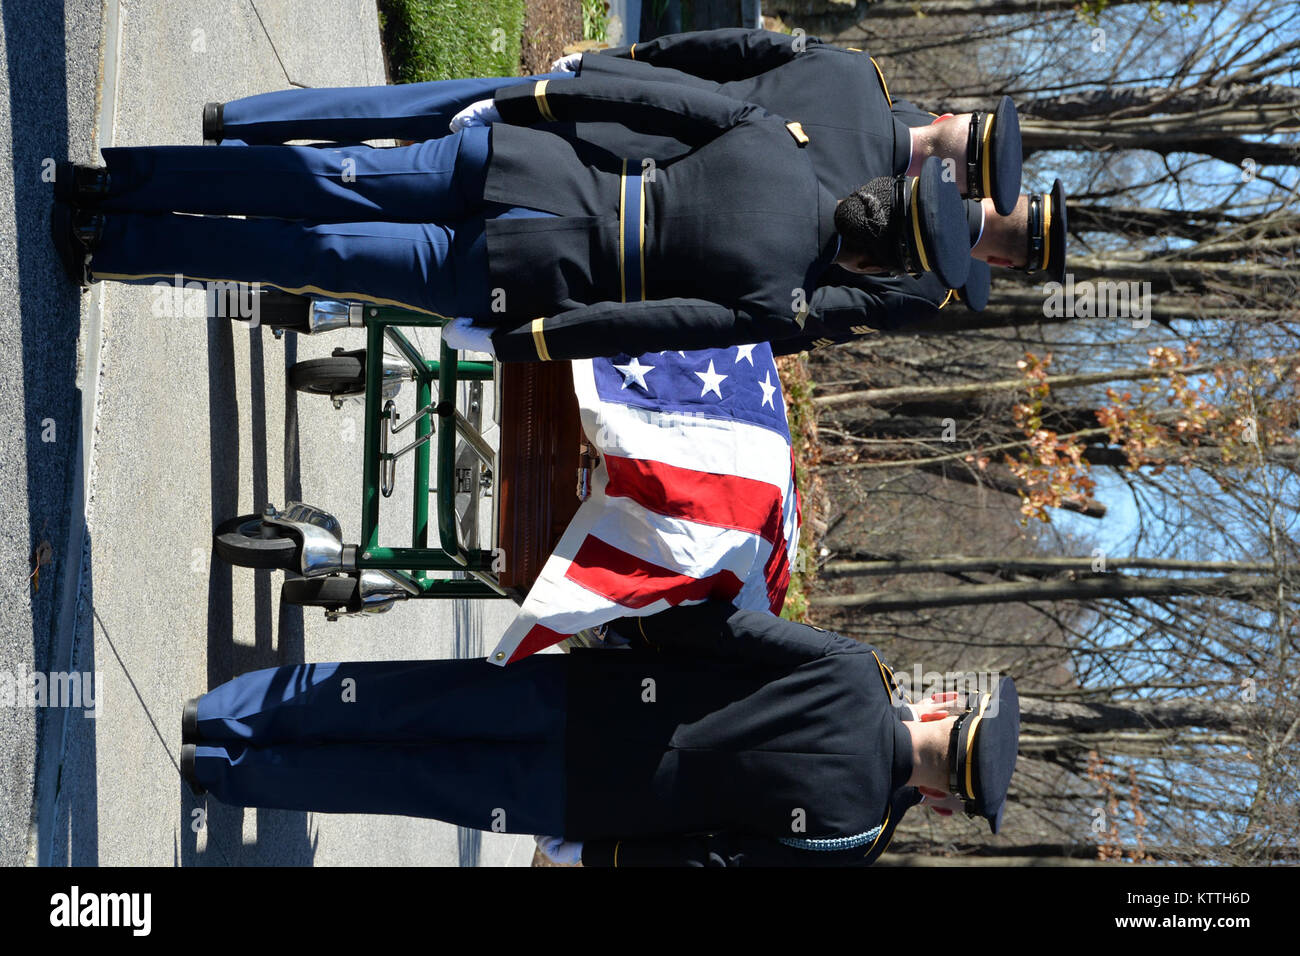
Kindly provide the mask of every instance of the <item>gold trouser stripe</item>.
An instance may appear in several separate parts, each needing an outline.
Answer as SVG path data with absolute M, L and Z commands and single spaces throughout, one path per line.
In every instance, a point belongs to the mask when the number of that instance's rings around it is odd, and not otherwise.
M 939 305 L 939 309 L 943 308 L 953 299 L 954 295 L 960 300 L 961 298 L 960 294 L 955 290 L 950 289 L 942 303 Z
M 991 181 L 991 134 L 994 124 L 994 114 L 986 114 L 986 125 L 983 137 L 982 160 L 982 171 L 983 193 L 985 197 L 990 197 L 992 192 Z
M 868 848 L 868 850 L 864 853 L 864 857 L 869 856 L 881 839 L 889 829 L 889 824 L 892 811 L 892 806 L 887 809 L 886 816 L 881 826 L 881 829 L 877 837 Z
M 549 122 L 556 122 L 554 114 L 550 110 L 546 97 L 546 90 L 549 80 L 541 80 L 535 85 L 534 94 L 535 100 L 540 114 L 543 119 Z
M 626 302 L 625 256 L 625 236 L 627 159 L 623 159 L 621 170 L 619 193 L 619 226 L 618 267 L 620 282 L 620 302 Z
M 645 302 L 646 296 L 645 242 L 646 222 L 646 178 L 642 176 L 640 182 L 639 240 L 640 266 L 640 280 L 641 300 Z
M 615 869 L 618 865 L 618 859 L 619 849 L 621 845 L 621 841 L 617 841 L 614 849 L 613 865 Z
M 968 799 L 974 799 L 973 786 L 973 768 L 971 760 L 973 746 L 978 726 L 991 699 L 991 695 L 984 695 L 979 711 L 972 720 L 967 739 L 965 781 L 965 794 Z
M 1050 231 L 1052 211 L 1052 197 L 1050 193 L 1044 193 L 1043 198 L 1042 212 L 1043 218 L 1043 252 L 1041 268 L 1046 271 L 1050 256 Z
M 632 60 L 635 60 L 635 49 L 636 43 L 631 45 L 629 53 Z
M 531 326 L 531 330 L 539 360 L 544 361 L 550 361 L 551 357 L 545 342 L 543 326 L 544 326 L 544 317 L 539 317 L 532 320 Z
M 182 280 L 215 283 L 232 282 L 263 286 L 298 295 L 316 295 L 324 298 L 347 301 L 358 301 L 378 305 L 391 306 L 451 320 L 449 317 L 429 309 L 397 300 L 371 296 L 356 292 L 348 292 L 327 290 L 313 285 L 295 287 L 280 285 L 264 280 L 255 280 L 247 282 L 241 280 L 208 278 L 185 274 Z M 174 280 L 176 273 L 162 274 L 149 273 L 143 274 L 120 274 L 99 272 L 92 270 L 91 274 L 95 279 L 121 281 L 144 279 Z
M 914 237 L 923 271 L 931 271 L 921 234 L 918 198 L 919 190 L 919 177 L 914 177 L 912 187 L 912 196 L 910 208 Z
M 888 86 L 882 71 L 877 62 L 871 57 L 869 57 L 878 77 L 888 102 L 892 107 L 892 98 L 889 92 Z

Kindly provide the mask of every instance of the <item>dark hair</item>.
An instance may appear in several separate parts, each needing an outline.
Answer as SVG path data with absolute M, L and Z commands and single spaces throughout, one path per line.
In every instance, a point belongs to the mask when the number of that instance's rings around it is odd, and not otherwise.
M 898 268 L 898 254 L 891 227 L 894 199 L 894 180 L 890 177 L 877 177 L 855 190 L 837 206 L 834 218 L 835 226 L 845 245 L 852 252 L 863 255 L 873 263 L 887 269 Z

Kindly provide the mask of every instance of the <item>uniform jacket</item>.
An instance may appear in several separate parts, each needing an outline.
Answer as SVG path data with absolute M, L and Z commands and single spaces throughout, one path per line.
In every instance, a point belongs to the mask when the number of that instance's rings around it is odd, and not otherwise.
M 872 863 L 887 845 L 900 817 L 920 796 L 907 783 L 912 771 L 911 739 L 892 696 L 893 676 L 873 648 L 812 627 L 713 602 L 675 608 L 652 617 L 620 622 L 617 630 L 634 641 L 631 651 L 574 651 L 570 656 L 568 721 L 566 735 L 566 838 L 584 840 L 583 863 L 589 865 L 862 865 Z
M 955 297 L 933 274 L 888 276 L 859 275 L 833 265 L 825 274 L 812 299 L 809 316 L 801 333 L 772 343 L 774 353 L 780 355 L 806 350 L 814 350 L 883 332 L 897 332 L 921 326 L 937 317 L 940 310 L 949 305 Z M 891 107 L 893 116 L 908 127 L 928 126 L 936 116 L 907 101 L 896 98 Z
M 766 31 L 719 30 L 679 35 L 583 56 L 582 76 L 621 78 L 643 83 L 673 83 L 749 101 L 800 124 L 809 138 L 807 151 L 822 182 L 837 199 L 872 176 L 899 173 L 906 161 L 904 125 L 927 125 L 933 116 L 899 100 L 891 105 L 883 77 L 867 54 L 839 49 L 810 37 L 801 53 L 794 38 Z M 442 135 L 450 118 L 463 108 L 517 83 L 531 88 L 537 77 L 453 80 L 371 88 L 276 91 L 226 105 L 226 116 L 233 133 L 252 142 L 281 142 L 290 139 L 355 140 L 393 136 L 417 140 Z M 901 329 L 933 318 L 948 299 L 948 291 L 932 278 L 860 276 L 832 266 L 812 295 L 803 331 L 773 342 L 778 355 L 814 349 L 882 331 Z M 662 164 L 685 154 L 691 147 L 669 136 L 588 118 L 580 122 L 543 123 L 534 128 L 561 134 L 581 151 L 587 143 L 593 155 L 629 159 L 635 173 L 648 158 Z M 552 76 L 547 100 L 570 77 Z M 520 350 L 530 358 L 526 335 Z
M 764 30 L 725 29 L 664 36 L 648 42 L 585 55 L 582 61 L 582 76 L 613 76 L 631 80 L 677 83 L 718 92 L 753 103 L 800 124 L 810 139 L 808 149 L 821 182 L 839 199 L 875 176 L 898 175 L 907 169 L 910 149 L 907 127 L 928 125 L 935 116 L 903 100 L 892 101 L 884 77 L 874 60 L 863 52 L 842 49 L 810 37 L 799 38 Z M 893 332 L 934 319 L 952 296 L 933 275 L 884 277 L 857 274 L 832 266 L 813 294 L 806 322 L 799 334 L 772 341 L 775 354 L 789 354 L 838 344 L 880 332 Z M 642 144 L 615 129 L 583 129 L 582 135 L 611 143 L 632 154 Z
M 835 197 L 820 184 L 805 149 L 809 136 L 761 108 L 710 92 L 675 85 L 580 79 L 561 82 L 517 85 L 498 91 L 495 102 L 503 121 L 494 125 L 484 200 L 552 212 L 553 217 L 488 220 L 486 235 L 490 282 L 503 293 L 502 329 L 492 336 L 501 360 L 543 360 L 595 354 L 638 353 L 662 348 L 695 349 L 767 340 L 800 332 L 807 299 L 839 247 L 834 227 Z M 637 164 L 556 129 L 530 128 L 540 122 L 613 121 L 689 145 L 691 151 L 655 168 L 652 181 Z
M 796 37 L 764 30 L 724 29 L 664 36 L 649 42 L 583 55 L 581 73 L 583 77 L 607 76 L 642 82 L 671 82 L 714 92 L 757 105 L 788 120 L 799 122 L 809 137 L 808 150 L 822 183 L 839 199 L 875 177 L 902 174 L 908 165 L 909 141 L 905 127 L 895 122 L 885 81 L 873 59 L 864 53 L 843 49 L 810 37 Z

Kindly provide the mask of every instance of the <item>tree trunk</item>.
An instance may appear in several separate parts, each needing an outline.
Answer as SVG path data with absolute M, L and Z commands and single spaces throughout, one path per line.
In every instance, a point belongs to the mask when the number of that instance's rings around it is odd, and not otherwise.
M 1133 865 L 1120 861 L 1101 861 L 1094 858 L 1090 860 L 1071 857 L 1027 856 L 1005 856 L 995 857 L 982 855 L 936 856 L 913 854 L 885 853 L 873 866 L 880 867 L 951 867 L 958 866 L 981 867 L 1023 867 L 1032 866 L 1055 867 L 1104 866 L 1120 866 Z M 1095 856 L 1097 848 L 1092 848 Z
M 1139 569 L 1184 571 L 1268 573 L 1277 569 L 1273 563 L 1253 563 L 1222 561 L 1191 561 L 1137 557 L 1105 557 L 1103 570 L 1095 569 L 1098 558 L 1089 556 L 1066 557 L 995 558 L 989 557 L 941 556 L 928 558 L 880 558 L 828 562 L 818 573 L 823 577 L 864 576 L 881 576 L 918 573 L 969 573 L 976 572 L 1024 574 L 1041 577 L 1053 577 L 1065 572 L 1102 573 L 1124 569 Z
M 1201 85 L 1178 88 L 1148 86 L 1114 87 L 1017 100 L 1017 106 L 1023 127 L 1028 120 L 1053 121 L 1074 125 L 1090 120 L 1104 120 L 1106 128 L 1138 132 L 1151 128 L 1151 116 L 1162 116 L 1161 128 L 1173 128 L 1175 119 L 1179 125 L 1205 126 L 1215 119 L 1232 128 L 1242 123 L 1270 126 L 1275 122 L 1292 118 L 1294 109 L 1300 108 L 1300 91 L 1280 84 L 1237 84 Z M 942 112 L 962 113 L 988 109 L 988 100 L 978 97 L 945 97 L 935 108 Z
M 1221 448 L 1213 445 L 1203 445 L 1196 447 L 1180 447 L 1176 449 L 1161 449 L 1157 455 L 1152 449 L 1144 453 L 1165 466 L 1178 465 L 1184 458 L 1208 466 L 1242 469 L 1250 469 L 1262 463 L 1294 468 L 1300 460 L 1300 447 L 1292 445 L 1278 445 L 1260 449 L 1258 456 L 1254 455 L 1231 462 L 1224 462 Z M 1129 466 L 1128 457 L 1122 449 L 1101 445 L 1089 445 L 1084 449 L 1083 458 L 1092 465 L 1126 470 Z
M 1087 702 L 1043 699 L 1031 696 L 1021 696 L 1021 723 L 1061 729 L 1078 733 L 1099 733 L 1123 730 L 1200 728 L 1204 729 L 1243 732 L 1250 728 L 1250 717 L 1259 713 L 1248 704 L 1192 698 L 1164 699 L 1137 699 L 1120 702 Z
M 1164 120 L 1146 119 L 1146 129 L 1099 117 L 1092 122 L 1021 119 L 1022 146 L 1026 158 L 1039 151 L 1062 150 L 1087 151 L 1130 149 L 1152 151 L 1165 156 L 1175 153 L 1189 153 L 1210 156 L 1243 168 L 1248 158 L 1257 166 L 1300 166 L 1300 147 L 1284 143 L 1271 143 L 1248 139 L 1245 135 L 1262 135 L 1293 130 L 1288 113 L 1295 106 L 1279 105 L 1276 110 L 1246 111 L 1233 115 L 1217 115 L 1196 121 L 1194 117 L 1179 115 Z
M 1108 575 L 1076 580 L 1043 582 L 986 584 L 937 588 L 894 589 L 843 595 L 816 596 L 815 603 L 818 608 L 838 607 L 859 609 L 870 613 L 897 612 L 946 607 L 1044 601 L 1089 601 L 1110 598 L 1145 598 L 1193 595 L 1213 595 L 1227 599 L 1246 600 L 1268 594 L 1280 583 L 1275 576 L 1228 574 L 1209 578 L 1148 578 Z
M 1039 14 L 1047 12 L 1071 10 L 1078 6 L 1078 0 L 881 0 L 865 5 L 866 20 L 879 19 L 911 19 L 919 17 L 962 16 L 989 16 L 1027 14 Z M 1144 0 L 1110 0 L 1108 6 L 1112 7 L 1148 1 Z
M 836 407 L 848 405 L 894 405 L 910 402 L 967 401 L 974 398 L 1006 392 L 1024 392 L 1030 383 L 1025 377 L 947 386 L 904 386 L 881 389 L 862 389 L 818 396 L 813 403 L 820 407 Z M 1239 368 L 1253 363 L 1238 363 L 1207 362 L 1184 366 L 1175 370 L 1145 367 L 1113 370 L 1098 372 L 1048 376 L 1044 383 L 1054 390 L 1113 382 L 1147 380 L 1167 377 L 1173 370 L 1185 375 L 1202 374 L 1220 368 Z M 1300 360 L 1300 353 L 1288 353 L 1278 357 L 1279 364 Z

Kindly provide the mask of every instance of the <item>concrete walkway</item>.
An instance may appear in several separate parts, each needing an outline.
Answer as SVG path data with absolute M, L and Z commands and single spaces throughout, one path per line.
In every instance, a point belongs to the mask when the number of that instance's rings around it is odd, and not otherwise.
M 30 788 L 30 741 L 39 729 L 42 764 L 28 854 L 43 864 L 529 865 L 532 838 L 465 831 L 427 820 L 243 810 L 191 797 L 177 774 L 180 708 L 185 699 L 248 669 L 305 661 L 476 656 L 493 643 L 514 613 L 509 602 L 410 602 L 381 617 L 327 623 L 320 611 L 280 608 L 280 573 L 230 568 L 210 556 L 213 523 L 290 499 L 306 500 L 335 513 L 349 542 L 360 533 L 361 406 L 335 411 L 326 399 L 286 392 L 285 371 L 292 362 L 365 345 L 359 329 L 299 340 L 226 320 L 156 316 L 157 295 L 152 288 L 102 284 L 82 298 L 81 349 L 84 455 L 67 453 L 71 475 L 62 496 L 75 542 L 78 461 L 84 469 L 87 517 L 77 599 L 64 604 L 65 626 L 50 625 L 55 638 L 42 659 L 33 624 L 5 621 L 5 653 L 19 663 L 24 639 L 32 666 L 100 673 L 99 717 L 85 720 L 78 709 L 47 713 L 42 727 L 15 727 L 17 748 L 5 734 L 5 796 L 23 766 Z M 201 142 L 201 104 L 287 87 L 372 84 L 385 82 L 373 0 L 240 0 L 138 4 L 107 0 L 105 16 L 79 50 L 104 54 L 99 100 L 68 67 L 68 128 L 99 130 L 95 146 Z M 385 502 L 384 521 L 409 543 L 409 470 L 399 469 L 399 493 Z M 5 500 L 5 520 L 32 523 L 35 509 Z M 72 138 L 67 155 L 86 161 L 94 154 L 85 135 Z M 414 407 L 409 388 L 398 403 L 405 417 Z M 35 234 L 21 243 L 22 256 L 45 239 Z M 24 456 L 0 443 L 5 465 Z M 6 854 L 12 839 L 7 819 L 0 829 Z M 6 3 L 6 48 L 15 43 Z M 57 33 L 61 24 L 44 22 L 40 29 Z M 75 400 L 70 374 L 62 388 Z M 21 553 L 25 540 L 4 545 Z M 6 568 L 22 559 L 6 553 Z

